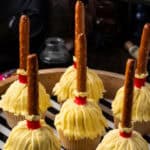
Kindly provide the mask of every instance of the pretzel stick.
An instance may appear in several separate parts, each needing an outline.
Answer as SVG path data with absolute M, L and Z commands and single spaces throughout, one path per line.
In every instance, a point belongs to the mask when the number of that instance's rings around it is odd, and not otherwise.
M 33 55 L 29 55 L 27 59 L 27 67 L 28 83 L 28 111 L 29 115 L 38 115 L 39 106 L 38 97 L 39 97 L 38 94 L 38 63 L 36 54 L 31 54 Z
M 20 69 L 25 69 L 26 71 L 27 60 L 27 56 L 29 53 L 29 34 L 30 30 L 29 32 L 30 28 L 29 30 L 30 22 L 28 16 L 24 15 L 22 15 L 20 19 L 19 28 L 19 35 L 20 51 L 20 57 L 19 55 L 20 59 L 20 63 L 19 65 Z
M 83 2 L 79 0 L 77 0 L 75 7 L 75 57 L 76 55 L 77 43 L 78 35 L 81 33 L 85 33 L 85 10 Z
M 86 65 L 87 61 L 86 59 L 87 51 L 86 38 L 85 34 L 81 33 L 83 34 L 80 34 L 78 37 L 78 41 L 77 39 L 78 43 L 77 56 L 77 67 L 78 65 L 77 70 L 77 88 L 78 92 L 86 92 Z
M 124 89 L 124 95 L 123 104 L 122 117 L 121 126 L 124 127 L 130 128 L 131 126 L 131 119 L 132 107 L 133 91 L 134 76 L 135 68 L 135 61 L 132 59 L 128 59 L 126 66 L 125 78 Z
M 141 40 L 139 51 L 137 62 L 137 64 L 136 73 L 140 75 L 140 74 L 144 74 L 147 73 L 147 67 L 148 59 L 150 44 L 149 46 L 150 42 L 150 23 L 149 25 L 148 23 L 144 25 L 143 31 L 142 35 Z

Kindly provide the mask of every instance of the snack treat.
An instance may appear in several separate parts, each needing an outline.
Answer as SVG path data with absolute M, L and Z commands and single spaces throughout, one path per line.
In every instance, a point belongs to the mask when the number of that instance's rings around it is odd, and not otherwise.
M 121 114 L 122 114 L 121 121 L 121 125 L 120 123 L 119 129 L 115 129 L 111 131 L 109 131 L 109 133 L 105 135 L 102 141 L 99 145 L 96 150 L 148 150 L 148 143 L 144 140 L 140 134 L 132 129 L 131 122 L 131 113 L 133 108 L 132 108 L 133 90 L 134 69 L 135 64 L 134 60 L 130 59 L 130 61 L 129 59 L 126 66 L 125 81 L 124 85 L 123 108 Z
M 93 102 L 94 101 L 88 98 L 87 99 L 86 84 L 86 47 L 85 40 L 85 34 L 80 34 L 78 38 L 78 43 L 77 60 L 78 58 L 77 65 L 78 65 L 77 70 L 77 90 L 74 98 L 69 99 L 63 104 L 59 114 L 57 115 L 56 116 L 55 121 L 55 125 L 60 137 L 62 145 L 63 145 L 65 149 L 70 150 L 84 150 L 82 149 L 91 150 L 95 150 L 95 149 L 101 138 L 101 136 L 103 136 L 105 132 L 105 127 L 107 127 L 107 123 L 105 119 L 102 114 L 102 112 L 99 107 L 97 103 Z
M 63 103 L 66 99 L 71 98 L 72 98 L 76 95 L 74 95 L 74 90 L 76 90 L 76 75 L 77 61 L 78 61 L 76 57 L 75 58 L 74 56 L 74 64 L 66 69 L 65 73 L 62 76 L 60 80 L 55 86 L 53 89 L 53 94 L 58 97 L 57 98 L 58 102 Z M 103 83 L 102 81 L 96 73 L 92 70 L 88 68 L 87 67 L 87 72 L 86 77 L 87 75 L 87 80 L 86 85 L 88 94 L 88 98 L 92 98 L 94 100 L 98 102 L 100 98 L 103 98 L 103 93 L 105 92 Z M 76 2 L 75 9 L 75 55 L 76 56 L 76 52 L 78 48 L 77 39 L 78 35 L 82 33 L 85 33 L 85 15 L 84 4 L 80 1 L 79 0 Z
M 38 70 L 37 62 L 37 58 L 35 54 L 28 56 L 28 66 L 27 70 L 28 78 L 28 113 L 26 116 L 26 120 L 22 121 L 20 121 L 16 127 L 14 127 L 7 140 L 5 145 L 4 146 L 4 150 L 52 150 L 60 150 L 60 144 L 58 140 L 54 135 L 51 128 L 46 124 L 44 120 L 40 119 L 39 110 L 39 103 L 38 101 L 39 97 L 38 92 L 39 94 L 38 85 L 38 78 L 37 74 Z
M 147 71 L 147 64 L 149 52 L 150 34 L 150 24 L 145 24 L 142 35 L 141 42 L 138 55 L 137 64 L 134 80 L 134 96 L 133 103 L 132 120 L 134 129 L 138 131 L 143 134 L 145 134 L 150 133 L 150 108 L 149 110 L 150 103 L 149 99 L 150 95 L 150 84 L 146 82 L 146 78 L 148 74 Z M 113 102 L 112 107 L 113 113 L 115 117 L 115 118 L 116 126 L 120 120 L 122 107 L 123 100 L 122 102 L 124 90 L 124 86 L 118 90 Z
M 10 127 L 14 127 L 17 123 L 20 120 L 24 120 L 24 117 L 27 113 L 27 85 L 26 66 L 26 62 L 27 56 L 29 53 L 29 26 L 30 22 L 28 16 L 22 15 L 20 19 L 19 31 L 20 47 L 20 63 L 18 71 L 17 69 L 18 79 L 12 83 L 4 94 L 5 95 L 2 95 L 0 102 L 0 108 L 2 108 L 6 116 L 7 120 L 8 123 Z M 45 89 L 41 83 L 39 83 L 39 99 L 40 113 L 43 117 L 47 109 L 50 105 L 49 95 L 47 94 Z

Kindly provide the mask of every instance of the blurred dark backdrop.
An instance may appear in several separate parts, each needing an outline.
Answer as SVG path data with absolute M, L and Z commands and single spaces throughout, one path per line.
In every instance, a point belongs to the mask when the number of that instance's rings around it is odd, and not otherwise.
M 93 68 L 111 71 L 120 73 L 124 73 L 125 65 L 127 58 L 131 57 L 128 52 L 124 50 L 124 45 L 125 41 L 129 40 L 138 45 L 140 40 L 141 31 L 144 24 L 145 23 L 150 21 L 150 8 L 149 3 L 140 2 L 133 3 L 129 0 L 82 0 L 85 4 L 86 10 L 86 28 L 88 44 L 88 65 Z M 73 44 L 74 34 L 74 5 L 76 0 L 19 0 L 4 0 L 0 6 L 0 68 L 0 72 L 5 71 L 9 69 L 18 67 L 18 26 L 19 18 L 21 14 L 25 14 L 29 15 L 31 21 L 30 44 L 30 51 L 35 52 L 39 55 L 44 48 L 44 42 L 47 37 L 60 37 L 64 39 L 66 45 L 69 45 L 68 51 L 72 56 L 74 52 Z M 53 67 L 50 65 L 40 65 L 40 68 L 49 67 Z

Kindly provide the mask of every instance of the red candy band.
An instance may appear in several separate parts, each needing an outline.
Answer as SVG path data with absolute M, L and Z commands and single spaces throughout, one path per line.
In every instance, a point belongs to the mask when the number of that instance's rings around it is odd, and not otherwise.
M 26 84 L 27 82 L 27 77 L 28 76 L 19 74 L 18 77 L 20 83 Z
M 38 121 L 31 121 L 27 120 L 27 125 L 28 129 L 33 129 L 31 130 L 38 129 L 41 127 L 39 119 Z
M 127 133 L 125 132 L 120 132 L 120 136 L 124 138 L 130 138 L 132 136 L 132 132 Z
M 74 102 L 79 105 L 85 105 L 87 101 L 86 102 L 86 97 L 75 97 L 75 98 Z
M 77 67 L 77 63 L 74 61 L 73 65 L 76 70 Z
M 146 78 L 141 78 L 143 79 L 137 78 L 135 76 L 134 81 L 134 86 L 138 88 L 142 88 L 140 87 L 144 86 L 145 82 L 146 82 Z

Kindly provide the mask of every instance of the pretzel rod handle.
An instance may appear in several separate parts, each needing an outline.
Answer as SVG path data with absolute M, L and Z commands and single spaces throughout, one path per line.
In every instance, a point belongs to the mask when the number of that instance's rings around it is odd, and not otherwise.
M 142 34 L 141 41 L 139 49 L 138 59 L 137 60 L 137 64 L 136 73 L 139 74 L 143 74 L 147 73 L 147 68 L 148 58 L 150 47 L 150 24 L 147 23 L 146 25 L 145 23 Z
M 131 119 L 132 109 L 133 93 L 134 81 L 135 65 L 135 60 L 131 59 L 128 59 L 127 63 L 126 64 L 125 80 L 124 87 L 124 96 L 123 103 L 122 118 L 121 123 L 122 127 L 125 127 L 130 128 L 131 126 Z
M 30 24 L 29 17 L 25 15 L 22 15 L 20 19 L 19 26 L 19 44 L 20 42 L 19 47 L 19 57 L 20 61 L 19 68 L 22 69 L 26 70 L 27 61 L 27 57 L 29 53 L 29 36 Z
M 77 44 L 78 46 L 77 42 L 78 36 L 80 33 L 85 33 L 85 8 L 83 2 L 79 0 L 77 0 L 76 4 L 75 5 L 75 57 L 76 55 Z
M 39 98 L 38 91 L 38 62 L 36 54 L 31 54 L 33 55 L 29 55 L 27 58 L 27 67 L 28 83 L 28 111 L 29 115 L 38 115 L 39 113 L 39 107 L 38 96 Z
M 86 74 L 87 58 L 86 54 L 87 56 L 87 51 L 86 38 L 85 33 L 84 35 L 83 33 L 79 35 L 78 38 L 78 42 L 77 57 L 77 67 L 78 65 L 77 70 L 77 88 L 78 92 L 86 92 Z

